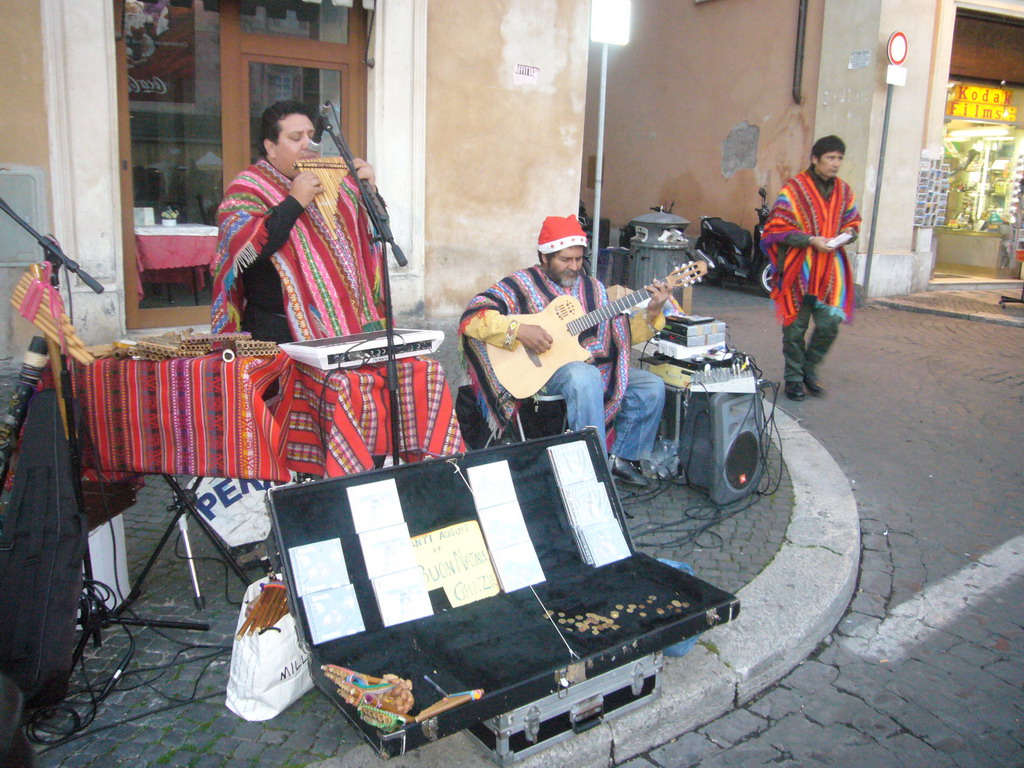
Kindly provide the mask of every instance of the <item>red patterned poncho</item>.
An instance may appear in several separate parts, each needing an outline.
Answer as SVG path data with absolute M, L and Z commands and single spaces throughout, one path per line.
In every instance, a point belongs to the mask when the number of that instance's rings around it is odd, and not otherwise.
M 295 340 L 335 337 L 378 328 L 384 314 L 381 296 L 381 254 L 370 240 L 368 219 L 359 202 L 358 187 L 349 175 L 340 183 L 337 235 L 331 232 L 316 205 L 311 205 L 299 216 L 285 245 L 270 258 L 280 278 L 285 298 L 284 312 Z M 288 194 L 291 181 L 263 159 L 242 172 L 230 185 L 218 210 L 219 238 L 217 258 L 211 265 L 213 275 L 212 332 L 235 332 L 240 326 L 244 302 L 242 270 L 256 259 L 267 239 L 266 217 Z
M 790 179 L 783 187 L 766 224 L 760 245 L 771 261 L 777 275 L 772 295 L 780 321 L 787 325 L 797 317 L 805 295 L 815 296 L 819 302 L 831 308 L 847 322 L 852 320 L 854 305 L 853 276 L 852 267 L 844 249 L 839 248 L 832 252 L 820 252 L 811 247 L 799 248 L 784 246 L 784 264 L 778 263 L 778 254 L 786 236 L 794 232 L 830 239 L 846 228 L 858 229 L 861 221 L 850 186 L 837 177 L 829 199 L 823 199 L 809 169 Z

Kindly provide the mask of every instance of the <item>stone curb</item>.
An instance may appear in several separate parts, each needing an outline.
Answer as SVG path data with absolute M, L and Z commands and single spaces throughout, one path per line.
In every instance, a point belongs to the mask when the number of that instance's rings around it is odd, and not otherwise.
M 1014 317 L 983 312 L 971 312 L 930 307 L 894 299 L 879 298 L 871 300 L 871 304 L 906 311 L 936 315 L 979 322 L 1017 327 L 1024 327 L 1024 317 Z
M 777 409 L 775 415 L 781 446 L 794 489 L 794 508 L 785 539 L 776 557 L 753 581 L 738 591 L 742 611 L 735 621 L 707 631 L 693 651 L 681 658 L 665 658 L 661 698 L 627 715 L 612 720 L 517 763 L 524 768 L 557 765 L 586 767 L 630 759 L 724 715 L 776 682 L 806 658 L 839 621 L 853 596 L 858 570 L 860 546 L 859 518 L 854 497 L 846 476 L 825 449 L 790 416 Z M 468 735 L 459 733 L 387 762 L 396 768 L 478 768 L 492 763 Z M 381 765 L 374 752 L 365 744 L 319 764 L 316 768 L 368 768 Z

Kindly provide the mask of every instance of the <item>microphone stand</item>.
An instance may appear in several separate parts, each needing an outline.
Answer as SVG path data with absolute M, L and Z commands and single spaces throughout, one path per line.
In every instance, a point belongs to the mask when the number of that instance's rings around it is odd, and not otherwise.
M 398 389 L 397 360 L 395 356 L 393 310 L 386 250 L 389 245 L 398 266 L 405 267 L 408 261 L 395 241 L 391 231 L 385 205 L 377 193 L 371 190 L 366 182 L 357 175 L 352 154 L 340 130 L 340 121 L 337 132 L 332 126 L 329 118 L 333 110 L 332 102 L 328 101 L 321 106 L 320 113 L 325 132 L 330 135 L 342 157 L 348 166 L 350 174 L 358 186 L 364 206 L 376 233 L 374 241 L 382 243 L 382 291 L 385 313 L 386 355 L 386 386 L 389 398 L 392 457 L 394 466 L 399 466 L 399 447 L 400 433 L 398 420 L 400 415 Z

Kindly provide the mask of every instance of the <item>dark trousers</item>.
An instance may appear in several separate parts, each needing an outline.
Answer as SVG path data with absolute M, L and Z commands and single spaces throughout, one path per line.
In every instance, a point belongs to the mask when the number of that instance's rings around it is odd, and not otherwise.
M 788 382 L 802 382 L 807 375 L 815 375 L 817 365 L 823 360 L 838 334 L 842 319 L 829 307 L 819 304 L 814 296 L 805 296 L 798 315 L 790 324 L 783 326 L 783 352 L 785 363 L 784 379 Z M 806 334 L 812 318 L 814 322 L 814 328 L 809 342 L 805 342 Z
M 271 341 L 278 343 L 285 343 L 294 341 L 287 319 L 282 312 L 272 312 L 257 306 L 250 302 L 246 304 L 243 314 L 241 325 L 241 330 L 251 333 L 254 340 Z

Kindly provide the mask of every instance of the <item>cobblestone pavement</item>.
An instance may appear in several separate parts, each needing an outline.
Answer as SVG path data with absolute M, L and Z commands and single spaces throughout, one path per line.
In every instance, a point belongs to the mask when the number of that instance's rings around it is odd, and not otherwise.
M 1018 283 L 1001 290 L 958 290 L 922 292 L 903 296 L 875 300 L 874 305 L 1000 324 L 1024 326 L 1024 304 L 1019 301 L 1021 297 L 1021 289 Z M 999 302 L 1007 297 L 1016 300 Z
M 853 325 L 844 327 L 823 372 L 829 396 L 783 406 L 831 452 L 854 486 L 862 522 L 863 548 L 859 585 L 847 615 L 814 655 L 761 696 L 708 725 L 623 764 L 632 768 L 708 768 L 772 766 L 1024 766 L 1024 609 L 1020 596 L 1024 580 L 1024 492 L 1021 439 L 1024 419 L 1024 329 L 896 310 L 874 304 L 860 310 Z M 781 377 L 780 335 L 768 301 L 743 291 L 699 287 L 694 310 L 728 322 L 733 344 L 756 355 L 769 379 Z
M 318 692 L 310 692 L 277 718 L 261 723 L 244 722 L 223 705 L 230 663 L 230 646 L 243 584 L 219 561 L 206 537 L 193 524 L 190 538 L 198 558 L 198 577 L 206 602 L 206 610 L 196 610 L 186 564 L 175 533 L 146 579 L 142 595 L 132 608 L 142 618 L 210 623 L 210 631 L 160 630 L 114 626 L 102 631 L 102 647 L 89 646 L 71 685 L 74 690 L 101 690 L 117 668 L 124 671 L 114 689 L 92 714 L 84 693 L 70 699 L 79 717 L 90 721 L 82 736 L 65 744 L 39 747 L 39 763 L 45 768 L 104 768 L 121 764 L 161 766 L 295 768 L 345 756 L 362 738 Z M 720 510 L 709 505 L 705 494 L 665 480 L 652 492 L 620 495 L 639 548 L 657 556 L 690 563 L 700 578 L 732 592 L 749 582 L 774 556 L 782 542 L 793 505 L 793 491 L 780 456 L 773 450 L 769 456 L 770 474 L 762 486 L 775 491 L 770 495 L 754 496 Z M 174 498 L 159 477 L 149 477 L 136 505 L 124 514 L 129 570 L 134 580 L 172 517 L 167 509 Z M 438 356 L 457 387 L 456 355 L 449 337 Z M 70 715 L 62 714 L 45 725 L 50 733 L 67 724 Z M 451 334 L 454 321 L 441 324 Z

